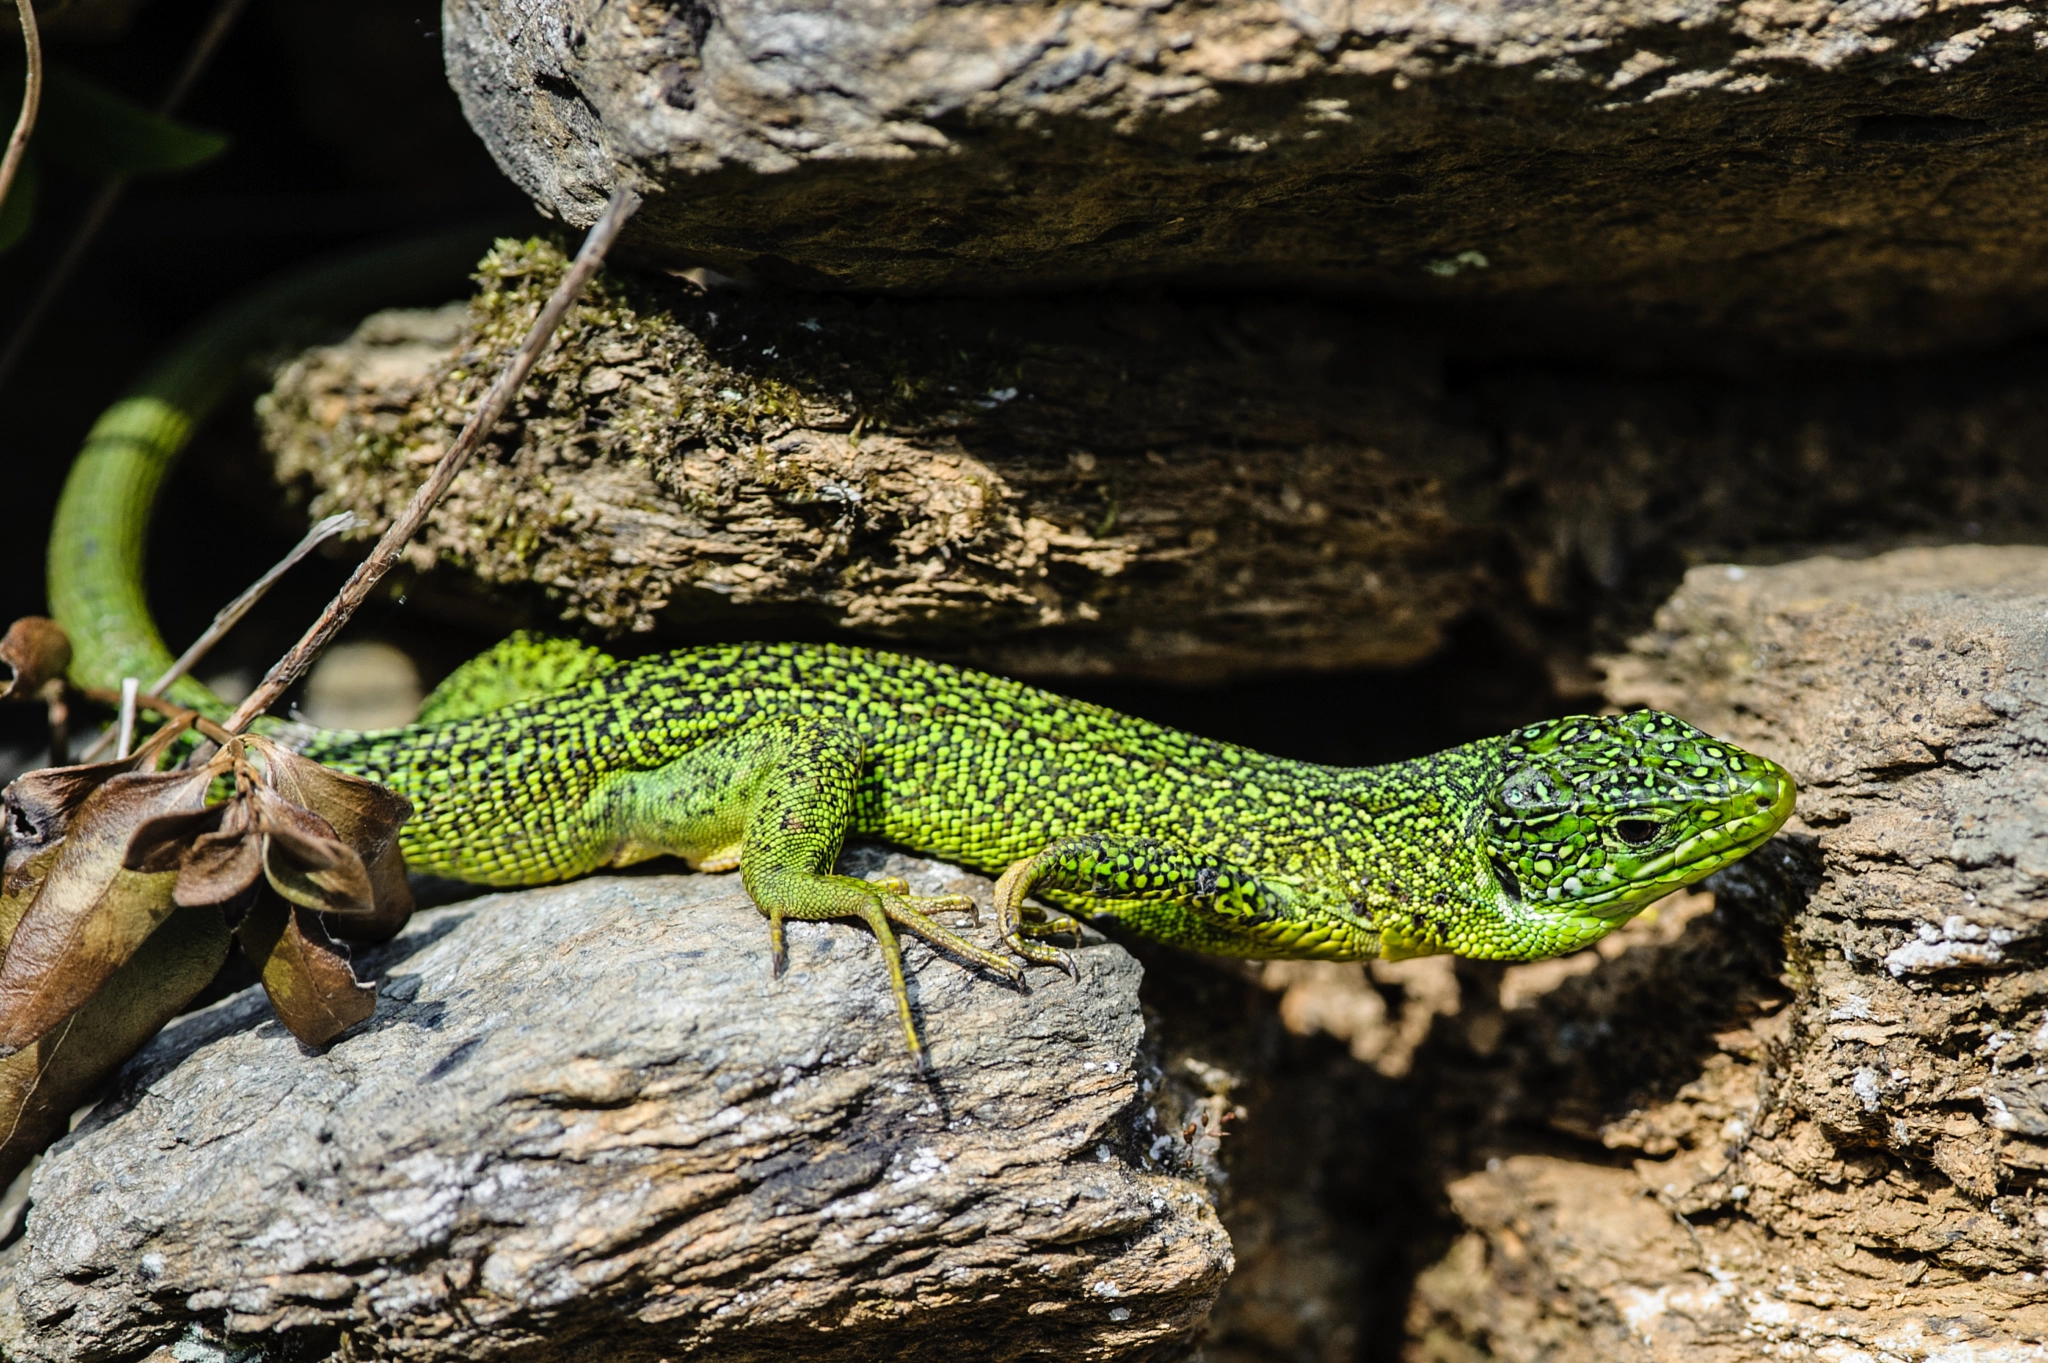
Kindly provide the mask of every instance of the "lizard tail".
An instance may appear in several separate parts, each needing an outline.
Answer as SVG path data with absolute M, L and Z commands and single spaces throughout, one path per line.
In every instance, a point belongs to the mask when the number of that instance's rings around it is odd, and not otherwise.
M 150 518 L 158 490 L 193 433 L 250 366 L 382 307 L 442 299 L 457 292 L 496 232 L 473 226 L 353 254 L 293 275 L 233 302 L 186 333 L 131 391 L 103 413 L 88 434 L 63 489 L 52 528 L 46 569 L 51 613 L 72 641 L 71 681 L 83 687 L 116 689 L 127 676 L 148 685 L 173 662 L 150 613 L 143 566 Z M 171 686 L 168 698 L 219 719 L 231 708 L 189 676 Z

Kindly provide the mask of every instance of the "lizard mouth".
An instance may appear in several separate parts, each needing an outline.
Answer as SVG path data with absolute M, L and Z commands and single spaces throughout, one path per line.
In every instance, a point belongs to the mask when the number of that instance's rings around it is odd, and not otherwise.
M 1698 881 L 1754 851 L 1771 838 L 1793 813 L 1797 796 L 1797 784 L 1787 770 L 1767 759 L 1755 758 L 1761 769 L 1745 790 L 1731 797 L 1722 805 L 1723 817 L 1708 823 L 1660 853 L 1641 862 L 1626 879 L 1610 887 L 1575 896 L 1569 907 L 1575 912 L 1597 917 L 1623 916 L 1635 912 L 1649 902 Z

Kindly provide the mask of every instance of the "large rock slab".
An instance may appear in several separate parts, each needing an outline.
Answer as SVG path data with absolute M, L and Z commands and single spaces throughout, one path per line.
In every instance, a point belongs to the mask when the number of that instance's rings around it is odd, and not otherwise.
M 250 992 L 178 1021 L 131 1065 L 117 1090 L 36 1171 L 24 1236 L 6 1252 L 0 1343 L 10 1358 L 73 1362 L 139 1358 L 188 1338 L 261 1342 L 276 1352 L 431 1360 L 988 1358 L 1165 1359 L 1185 1353 L 1231 1265 L 1230 1247 L 1178 1128 L 1178 1108 L 1144 1051 L 1135 962 L 1115 946 L 1080 951 L 1081 983 L 1041 973 L 1020 993 L 909 944 L 907 956 L 936 1074 L 921 1079 L 907 1054 L 872 937 L 847 924 L 791 924 L 789 974 L 768 979 L 765 926 L 730 876 L 641 876 L 491 897 L 425 913 L 374 961 L 383 985 L 375 1017 L 318 1054 L 298 1047 Z M 899 858 L 888 867 L 936 889 L 969 883 L 959 872 Z
M 492 448 L 463 473 L 409 553 L 446 569 L 409 589 L 416 604 L 489 623 L 683 638 L 836 628 L 1030 676 L 1148 675 L 1178 682 L 1243 673 L 1413 664 L 1440 648 L 1452 623 L 1481 613 L 1575 681 L 1590 647 L 1638 632 L 1691 564 L 1733 555 L 1796 556 L 1817 542 L 1891 545 L 1906 537 L 2037 537 L 2048 511 L 2048 413 L 2034 353 L 1723 381 L 1501 366 L 1475 370 L 1344 308 L 1264 297 L 1022 300 L 860 300 L 723 288 L 701 296 L 671 281 L 623 270 L 608 272 L 570 319 Z M 346 344 L 312 351 L 282 371 L 263 412 L 278 472 L 319 514 L 353 509 L 373 535 L 398 511 L 524 330 L 563 263 L 552 247 L 501 243 L 470 310 L 377 314 Z
M 1702 942 L 1751 940 L 1769 953 L 1727 983 L 1720 1017 L 1679 992 L 1703 973 L 1666 962 L 1665 1009 L 1636 1017 L 1603 1008 L 1608 1038 L 1586 1030 L 1551 1054 L 1593 1061 L 1679 1040 L 1677 1063 L 1653 1086 L 1549 1119 L 1608 1152 L 1590 1159 L 1522 1140 L 1443 1172 L 1463 1237 L 1420 1277 L 1410 1319 L 1420 1357 L 1719 1363 L 1773 1357 L 2024 1362 L 2048 1357 L 2048 1104 L 2048 968 L 2048 766 L 2048 550 L 1970 547 L 1896 552 L 1862 560 L 1821 558 L 1770 568 L 1700 567 L 1628 654 L 1611 662 L 1609 693 L 1618 702 L 1662 705 L 1787 764 L 1802 784 L 1798 819 L 1774 845 L 1714 880 L 1718 912 L 1693 924 Z M 1510 1050 L 1528 1024 L 1509 1012 Z
M 1234 0 L 1220 4 L 951 0 L 740 0 L 718 5 L 551 0 L 445 0 L 447 68 L 467 114 L 499 163 L 548 213 L 585 225 L 621 177 L 654 191 L 628 243 L 646 259 L 810 288 L 1036 290 L 1137 279 L 1332 284 L 1394 298 L 1490 347 L 1590 347 L 1638 359 L 1645 341 L 1672 340 L 1696 359 L 1703 335 L 1750 345 L 1879 353 L 1967 343 L 2037 325 L 2048 301 L 2048 230 L 2039 213 L 2048 94 L 2035 75 L 2041 16 L 2021 6 L 1726 0 L 1450 0 L 1405 4 L 1320 0 Z

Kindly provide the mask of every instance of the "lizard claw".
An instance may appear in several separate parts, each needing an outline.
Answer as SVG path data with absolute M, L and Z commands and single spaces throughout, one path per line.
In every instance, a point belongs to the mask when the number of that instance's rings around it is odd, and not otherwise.
M 1053 966 L 1062 969 L 1078 982 L 1079 978 L 1078 969 L 1070 953 L 1062 949 L 1050 947 L 1026 940 L 1022 933 L 1013 933 L 1004 944 L 1014 953 L 1030 963 Z

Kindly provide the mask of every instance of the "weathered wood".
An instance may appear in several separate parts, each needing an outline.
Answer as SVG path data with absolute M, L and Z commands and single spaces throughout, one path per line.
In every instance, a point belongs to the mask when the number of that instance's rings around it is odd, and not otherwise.
M 2029 352 L 1845 372 L 1814 369 L 1747 378 L 1673 378 L 1522 366 L 1452 367 L 1429 342 L 1389 330 L 1355 310 L 1273 297 L 870 302 L 721 287 L 709 295 L 624 270 L 599 281 L 487 455 L 462 476 L 415 546 L 415 564 L 445 566 L 411 590 L 416 603 L 501 630 L 517 623 L 613 636 L 646 630 L 676 641 L 837 630 L 1035 677 L 1148 676 L 1177 682 L 1289 670 L 1412 664 L 1434 652 L 1454 621 L 1481 615 L 1586 693 L 1586 652 L 1641 629 L 1691 564 L 1734 556 L 1795 556 L 1827 542 L 1886 547 L 1909 537 L 2037 538 L 2048 510 L 2048 411 Z M 472 312 L 380 313 L 344 345 L 311 351 L 283 371 L 263 410 L 279 473 L 321 514 L 348 508 L 377 528 L 403 503 L 561 268 L 552 248 L 508 245 L 489 261 Z

